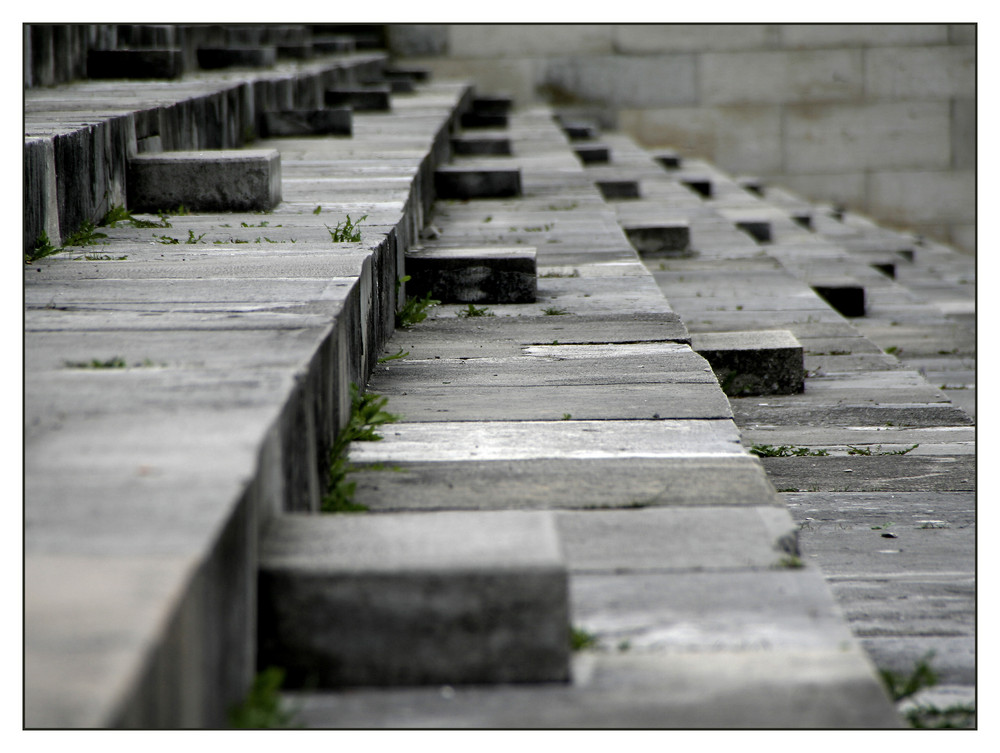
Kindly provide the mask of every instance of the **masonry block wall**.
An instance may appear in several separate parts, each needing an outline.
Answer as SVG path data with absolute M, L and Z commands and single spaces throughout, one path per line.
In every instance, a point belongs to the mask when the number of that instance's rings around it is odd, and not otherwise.
M 392 25 L 386 34 L 391 54 L 432 69 L 437 75 L 472 78 L 482 90 L 507 91 L 520 103 L 542 101 L 597 118 L 604 127 L 617 127 L 648 146 L 669 147 L 712 161 L 728 172 L 751 174 L 793 190 L 814 201 L 830 201 L 894 227 L 919 233 L 969 252 L 975 251 L 976 91 L 976 28 L 974 24 L 861 24 L 607 25 Z

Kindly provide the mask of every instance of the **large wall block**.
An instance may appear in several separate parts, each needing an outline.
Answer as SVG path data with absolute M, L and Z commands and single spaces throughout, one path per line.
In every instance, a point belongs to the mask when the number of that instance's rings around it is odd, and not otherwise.
M 778 26 L 762 24 L 622 24 L 614 26 L 614 46 L 617 54 L 660 54 L 667 50 L 678 52 L 697 52 L 766 49 L 774 46 L 778 39 Z
M 787 108 L 786 135 L 787 172 L 835 172 L 877 168 L 890 169 L 922 168 L 943 169 L 950 167 L 950 108 L 947 102 L 907 102 L 870 105 L 799 105 Z
M 540 83 L 556 93 L 586 101 L 599 102 L 619 107 L 650 107 L 690 104 L 696 102 L 696 57 L 688 54 L 675 54 L 629 58 L 618 56 L 554 58 L 547 63 Z
M 852 101 L 861 97 L 864 91 L 863 54 L 859 49 L 808 51 L 774 52 L 708 53 L 699 56 L 699 101 L 702 105 L 719 104 Z
M 915 45 L 944 44 L 948 42 L 948 27 L 944 24 L 789 24 L 780 26 L 781 45 L 788 48 L 805 47 L 870 47 L 884 45 Z
M 971 171 L 948 173 L 936 171 L 907 171 L 903 172 L 876 172 L 871 175 L 869 192 L 873 211 L 890 222 L 904 226 L 915 226 L 953 221 L 970 223 L 975 221 L 976 213 L 975 173 Z
M 973 45 L 906 48 L 879 48 L 868 50 L 865 54 L 865 89 L 868 96 L 882 100 L 905 99 L 920 100 L 958 98 L 974 98 L 976 89 L 976 49 Z
M 501 27 L 490 24 L 458 24 L 449 26 L 449 54 L 455 58 L 468 57 L 474 58 L 495 57 L 551 56 L 567 54 L 609 54 L 613 52 L 613 27 L 609 25 L 577 25 L 547 24 Z

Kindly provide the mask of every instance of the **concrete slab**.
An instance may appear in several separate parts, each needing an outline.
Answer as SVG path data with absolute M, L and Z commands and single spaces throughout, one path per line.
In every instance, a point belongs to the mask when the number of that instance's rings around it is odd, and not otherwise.
M 405 510 L 512 509 L 602 509 L 665 506 L 728 506 L 759 505 L 770 500 L 779 504 L 757 458 L 750 456 L 718 458 L 681 457 L 652 459 L 622 458 L 612 460 L 570 459 L 467 461 L 394 461 L 383 469 L 361 468 L 350 477 L 357 485 L 355 501 L 377 512 Z
M 771 481 L 778 490 L 857 492 L 870 491 L 901 492 L 926 491 L 971 491 L 976 489 L 976 458 L 967 456 L 928 457 L 924 456 L 831 456 L 825 457 L 801 457 L 761 458 Z
M 436 195 L 442 199 L 465 199 L 498 198 L 520 196 L 522 191 L 520 170 L 482 167 L 477 168 L 453 166 L 446 166 L 436 169 L 434 176 L 434 184 Z
M 436 460 L 526 460 L 551 458 L 574 459 L 702 457 L 728 457 L 744 455 L 735 426 L 729 420 L 619 421 L 547 421 L 399 423 L 386 430 L 382 441 L 356 443 L 351 446 L 351 460 L 361 464 L 381 462 L 391 463 Z
M 274 150 L 220 150 L 188 152 L 181 151 L 136 155 L 129 161 L 128 190 L 128 207 L 134 211 L 168 211 L 182 205 L 190 210 L 225 211 L 250 211 L 269 210 L 281 200 L 281 165 L 279 153 Z
M 732 396 L 784 394 L 797 394 L 804 390 L 804 373 L 802 347 L 791 332 L 784 330 L 770 330 L 752 331 L 700 333 L 692 336 L 692 348 L 709 362 L 724 392 Z
M 966 413 L 948 404 L 928 405 L 860 405 L 840 404 L 816 406 L 804 405 L 771 406 L 767 403 L 755 404 L 752 399 L 734 399 L 732 406 L 735 419 L 740 426 L 831 426 L 951 427 L 956 426 L 968 426 L 974 423 Z
M 405 253 L 405 273 L 411 277 L 406 286 L 406 294 L 422 298 L 428 295 L 443 303 L 487 303 L 498 304 L 535 302 L 537 287 L 536 249 L 528 247 L 484 247 L 480 248 L 425 248 Z
M 408 513 L 373 516 L 288 516 L 272 521 L 261 541 L 260 603 L 260 663 L 285 667 L 289 685 L 310 687 L 566 681 L 569 677 L 567 577 L 551 515 L 543 512 Z
M 641 653 L 610 656 L 590 653 L 574 658 L 573 685 L 496 688 L 468 688 L 385 691 L 355 691 L 333 694 L 287 694 L 307 727 L 474 729 L 653 729 L 846 728 L 850 729 L 899 728 L 900 722 L 880 685 L 873 678 L 871 663 L 859 650 L 742 651 L 657 655 Z

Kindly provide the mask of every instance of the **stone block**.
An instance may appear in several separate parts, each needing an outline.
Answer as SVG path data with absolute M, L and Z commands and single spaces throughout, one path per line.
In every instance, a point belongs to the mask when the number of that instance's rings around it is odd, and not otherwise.
M 595 125 L 580 123 L 563 123 L 562 128 L 570 141 L 584 141 L 594 139 L 598 134 L 598 130 Z
M 792 333 L 786 330 L 752 331 L 704 333 L 692 334 L 692 348 L 709 362 L 724 392 L 730 396 L 796 394 L 804 391 L 804 367 L 802 346 Z
M 59 223 L 58 194 L 53 143 L 51 139 L 43 138 L 25 138 L 23 150 L 23 249 L 26 254 L 35 247 L 44 232 L 52 246 L 59 246 L 61 242 Z
M 782 46 L 794 48 L 849 47 L 873 47 L 889 45 L 942 45 L 948 43 L 948 26 L 944 24 L 782 24 L 778 29 Z
M 689 223 L 685 221 L 677 221 L 669 223 L 663 223 L 655 225 L 635 225 L 623 226 L 623 229 L 631 244 L 641 256 L 675 256 L 688 254 L 690 247 L 690 230 Z
M 640 198 L 640 193 L 638 181 L 634 180 L 604 180 L 600 181 L 596 181 L 595 184 L 605 200 L 630 199 L 636 199 Z
M 554 55 L 609 54 L 613 52 L 612 41 L 612 26 L 607 24 L 521 24 L 499 27 L 494 24 L 449 24 L 448 29 L 448 52 L 454 58 L 510 58 L 527 59 Z
M 510 139 L 506 136 L 500 137 L 491 136 L 473 137 L 456 136 L 451 139 L 452 152 L 456 155 L 465 156 L 498 155 L 508 156 L 512 154 Z
M 865 53 L 859 49 L 838 49 L 834 50 L 795 50 L 709 53 L 699 56 L 698 83 L 701 103 L 711 105 L 856 101 L 865 95 Z
M 407 78 L 389 78 L 389 84 L 391 93 L 396 94 L 406 94 L 415 92 L 414 82 Z
M 771 226 L 771 222 L 764 220 L 741 220 L 734 223 L 737 228 L 751 236 L 759 243 L 770 243 L 772 239 Z
M 311 110 L 290 110 L 260 113 L 258 124 L 258 131 L 263 138 L 273 137 L 311 135 L 335 135 L 348 136 L 352 135 L 352 110 L 348 108 L 326 108 Z
M 601 102 L 612 108 L 631 107 L 642 108 L 693 105 L 698 104 L 697 67 L 697 55 L 688 53 L 633 56 L 611 55 L 560 57 L 550 57 L 541 62 L 538 81 L 541 92 L 545 92 L 563 102 Z
M 428 82 L 431 78 L 431 72 L 428 68 L 393 65 L 385 68 L 384 73 L 387 79 L 402 78 L 406 78 L 415 82 Z
M 304 43 L 302 44 L 282 44 L 276 46 L 276 53 L 278 58 L 298 60 L 308 60 L 313 58 L 316 52 L 314 46 L 310 43 Z
M 359 516 L 287 516 L 277 519 L 265 530 L 261 546 L 259 642 L 259 664 L 285 667 L 288 684 L 313 687 L 531 682 L 563 682 L 569 679 L 569 622 L 567 574 L 551 512 L 501 512 L 456 512 Z
M 507 197 L 520 196 L 522 192 L 520 170 L 515 168 L 500 168 L 443 166 L 435 170 L 435 191 L 438 198 L 445 199 L 462 199 Z
M 976 45 L 927 47 L 877 47 L 866 51 L 865 94 L 876 101 L 907 99 L 930 100 L 970 99 L 975 97 L 976 85 Z
M 687 178 L 681 180 L 681 183 L 692 191 L 698 194 L 703 198 L 712 198 L 713 194 L 713 188 L 711 180 L 707 178 Z
M 387 111 L 391 109 L 391 87 L 387 85 L 369 85 L 361 87 L 340 87 L 326 90 L 324 97 L 325 105 L 329 107 L 350 107 L 357 111 Z
M 258 211 L 271 209 L 281 201 L 281 181 L 280 156 L 277 150 L 221 150 L 217 151 L 169 152 L 137 155 L 129 162 L 128 179 L 128 206 L 132 211 L 153 212 L 183 206 L 194 211 Z
M 122 50 L 89 50 L 87 58 L 87 77 L 93 79 L 176 79 L 183 74 L 183 55 L 180 49 L 124 49 Z
M 852 280 L 831 280 L 811 283 L 812 289 L 832 307 L 842 315 L 846 317 L 858 317 L 865 316 L 865 292 L 863 286 Z
M 671 151 L 661 151 L 655 154 L 656 161 L 663 167 L 666 169 L 676 169 L 682 167 L 682 158 L 677 152 Z
M 574 152 L 583 164 L 601 164 L 608 163 L 610 159 L 610 151 L 609 147 L 602 145 L 583 145 L 574 148 Z
M 501 113 L 482 113 L 474 111 L 461 114 L 460 121 L 461 127 L 466 129 L 487 128 L 507 128 L 509 122 L 508 115 Z
M 276 49 L 272 47 L 199 47 L 197 51 L 197 59 L 199 67 L 206 70 L 220 69 L 231 67 L 243 67 L 266 68 L 273 67 L 277 60 Z
M 439 248 L 408 252 L 405 257 L 405 271 L 411 278 L 407 283 L 407 294 L 422 297 L 430 293 L 432 298 L 448 303 L 529 303 L 535 301 L 537 289 L 536 249 L 531 248 Z
M 765 24 L 615 24 L 614 29 L 615 50 L 620 54 L 660 54 L 666 51 L 703 53 L 709 51 L 752 49 L 764 49 L 774 45 L 775 37 L 775 27 Z
M 312 44 L 317 53 L 324 54 L 340 54 L 354 52 L 356 48 L 355 42 L 353 38 L 345 36 L 329 35 L 314 38 Z
M 386 29 L 388 48 L 394 57 L 413 57 L 442 56 L 448 53 L 448 26 L 444 24 L 388 24 Z
M 513 100 L 511 96 L 502 94 L 496 94 L 492 95 L 477 95 L 472 98 L 472 110 L 480 114 L 508 115 L 513 107 Z

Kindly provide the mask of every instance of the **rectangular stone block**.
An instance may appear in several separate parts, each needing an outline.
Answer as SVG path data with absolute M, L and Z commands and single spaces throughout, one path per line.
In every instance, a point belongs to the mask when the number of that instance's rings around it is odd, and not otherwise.
M 827 280 L 829 281 L 815 282 L 811 283 L 812 289 L 844 317 L 858 317 L 865 316 L 865 292 L 863 286 L 852 280 Z
M 731 105 L 793 102 L 800 103 L 812 102 L 855 101 L 865 95 L 864 52 L 860 49 L 839 49 L 835 50 L 795 50 L 722 53 L 707 53 L 699 57 L 698 80 L 700 103 L 712 105 Z
M 583 164 L 601 164 L 608 163 L 610 159 L 610 151 L 609 147 L 602 145 L 587 145 L 574 147 L 574 152 Z
M 385 68 L 384 73 L 386 77 L 390 79 L 399 78 L 407 78 L 415 82 L 428 82 L 431 78 L 431 71 L 427 68 L 407 66 L 390 66 Z
M 326 90 L 324 97 L 325 105 L 329 107 L 350 107 L 357 111 L 387 111 L 391 109 L 391 87 L 387 85 L 370 85 L 362 87 L 340 87 Z
M 694 192 L 705 198 L 711 198 L 713 195 L 713 189 L 711 180 L 707 178 L 688 178 L 682 180 L 681 183 Z
M 472 110 L 480 114 L 508 115 L 513 107 L 513 100 L 511 96 L 500 94 L 494 94 L 492 95 L 476 95 L 472 101 Z
M 947 100 L 951 99 L 974 98 L 976 86 L 976 45 L 928 47 L 879 47 L 866 51 L 865 94 L 877 101 L 898 99 Z
M 461 127 L 465 129 L 490 128 L 507 128 L 509 123 L 508 115 L 500 113 L 482 113 L 474 111 L 461 114 L 460 121 Z
M 563 123 L 562 128 L 570 141 L 581 141 L 590 140 L 596 138 L 598 134 L 598 130 L 596 126 L 590 124 L 578 123 Z
M 281 181 L 280 156 L 277 150 L 220 150 L 189 152 L 168 152 L 137 155 L 129 162 L 128 181 L 128 207 L 133 211 L 154 212 L 183 206 L 194 211 L 258 211 L 271 209 L 281 201 Z
M 701 333 L 692 334 L 692 348 L 709 362 L 724 392 L 729 396 L 780 395 L 796 394 L 804 391 L 804 366 L 802 346 L 792 333 L 786 330 L 753 331 Z
M 461 156 L 500 155 L 507 156 L 512 154 L 510 139 L 506 136 L 500 137 L 491 136 L 471 137 L 456 136 L 452 138 L 451 143 L 453 154 Z
M 682 167 L 682 158 L 677 152 L 671 151 L 660 151 L 655 156 L 656 161 L 663 167 L 666 169 L 676 169 Z
M 563 682 L 569 679 L 569 624 L 567 571 L 560 552 L 554 518 L 550 512 L 501 511 L 337 516 L 286 516 L 275 520 L 263 534 L 259 583 L 259 659 L 261 666 L 282 666 L 290 685 L 313 687 L 534 682 Z
M 87 77 L 93 79 L 176 79 L 183 74 L 183 58 L 182 51 L 178 49 L 123 49 L 121 50 L 89 50 L 87 58 Z
M 771 226 L 771 222 L 764 220 L 741 220 L 735 222 L 736 227 L 740 230 L 746 233 L 759 243 L 770 243 L 772 239 Z
M 499 168 L 443 166 L 435 170 L 435 191 L 438 198 L 451 199 L 494 198 L 520 196 L 522 192 L 521 175 L 520 170 L 515 168 Z
M 407 294 L 422 297 L 430 293 L 432 298 L 445 302 L 468 303 L 530 303 L 536 300 L 537 282 L 536 249 L 523 247 L 506 248 L 439 248 L 408 252 L 405 257 L 405 272 L 411 278 L 407 283 Z
M 199 47 L 197 51 L 197 61 L 200 68 L 210 70 L 232 67 L 243 67 L 266 68 L 273 67 L 277 61 L 276 49 L 272 47 Z
M 668 256 L 685 255 L 690 249 L 690 225 L 685 221 L 675 221 L 668 224 L 644 225 L 635 225 L 623 226 L 624 231 L 632 245 L 640 255 L 646 256 L 664 255 Z
M 263 138 L 273 137 L 312 135 L 335 135 L 348 136 L 352 135 L 352 110 L 348 108 L 326 108 L 313 110 L 290 110 L 260 113 L 258 124 L 258 131 Z
M 640 198 L 640 193 L 638 181 L 634 180 L 605 180 L 594 182 L 605 200 L 630 199 L 636 199 Z

